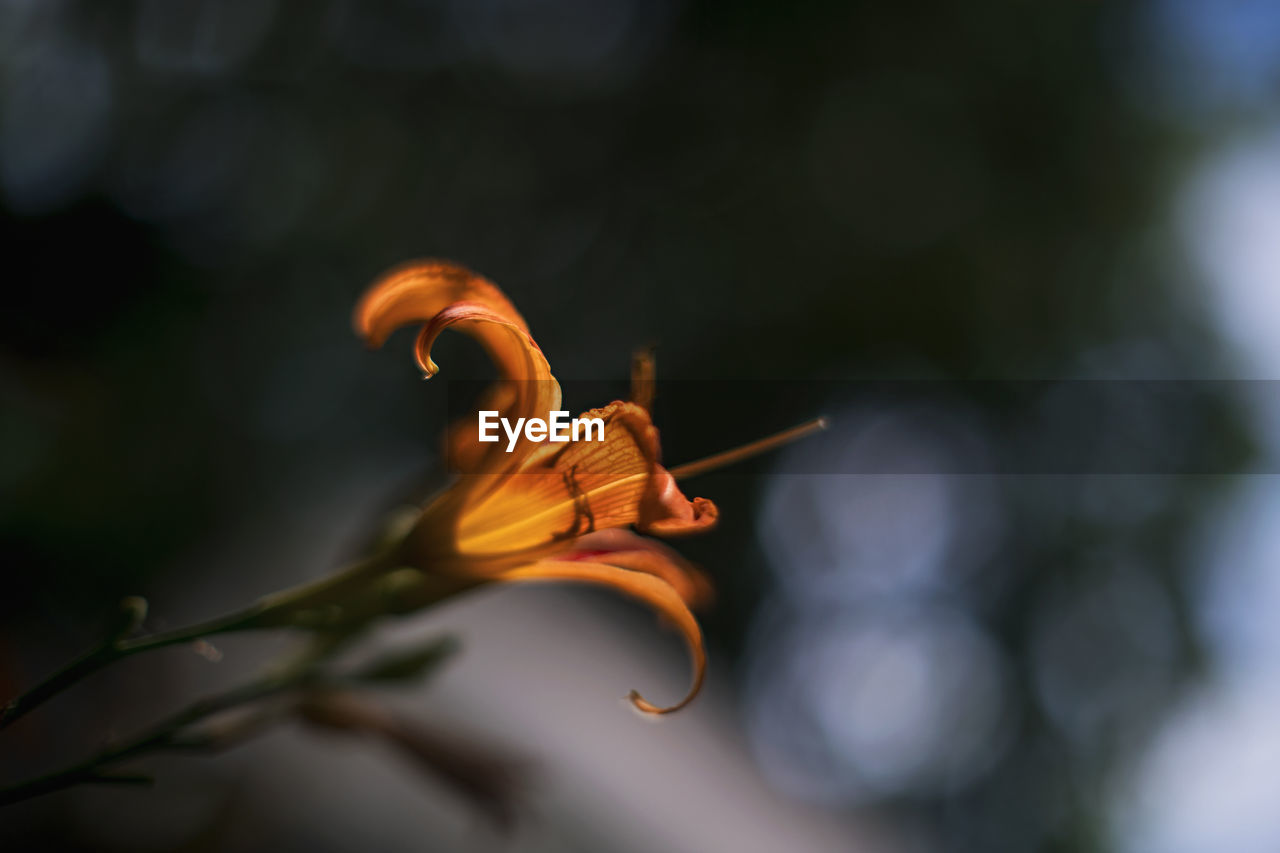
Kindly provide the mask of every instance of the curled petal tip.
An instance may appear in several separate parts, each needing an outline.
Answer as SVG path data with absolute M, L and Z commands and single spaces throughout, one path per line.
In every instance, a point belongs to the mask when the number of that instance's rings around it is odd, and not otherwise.
M 641 505 L 638 526 L 642 531 L 666 536 L 685 535 L 709 529 L 717 523 L 718 510 L 713 502 L 701 497 L 690 500 L 681 492 L 671 472 L 656 467 Z
M 666 714 L 679 710 L 691 702 L 700 692 L 705 675 L 706 657 L 702 634 L 695 618 L 676 590 L 666 580 L 651 574 L 588 561 L 545 560 L 504 572 L 499 579 L 506 581 L 579 581 L 610 587 L 648 604 L 673 624 L 686 642 L 693 663 L 693 680 L 684 697 L 672 706 L 663 707 L 652 704 L 634 690 L 629 695 L 630 701 L 640 711 L 651 714 Z
M 508 299 L 495 285 L 461 265 L 442 260 L 426 259 L 400 265 L 383 274 L 365 292 L 357 302 L 352 319 L 354 330 L 371 348 L 379 348 L 398 327 L 415 322 L 426 322 L 449 305 L 463 301 L 480 304 L 527 332 L 527 325 Z
M 629 701 L 638 710 L 649 715 L 663 715 L 675 712 L 683 708 L 693 699 L 695 694 L 691 694 L 684 699 L 674 705 L 663 707 L 652 704 L 647 700 L 636 690 L 631 690 L 628 697 Z

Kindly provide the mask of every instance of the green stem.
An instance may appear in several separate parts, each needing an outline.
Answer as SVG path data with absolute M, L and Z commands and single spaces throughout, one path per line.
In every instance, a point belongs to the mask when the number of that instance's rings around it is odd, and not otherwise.
M 239 629 L 258 614 L 258 607 L 251 608 L 181 629 L 129 640 L 110 640 L 101 644 L 55 672 L 31 689 L 12 700 L 0 715 L 0 729 L 7 727 L 40 705 L 78 682 L 117 661 L 138 653 Z
M 457 647 L 451 637 L 435 638 L 431 642 L 391 656 L 343 678 L 323 673 L 322 666 L 350 637 L 340 633 L 318 634 L 303 648 L 250 683 L 198 701 L 131 738 L 106 747 L 89 758 L 52 773 L 0 789 L 0 807 L 81 784 L 149 784 L 150 777 L 111 770 L 111 765 L 157 752 L 216 752 L 242 742 L 292 715 L 292 707 L 259 709 L 257 713 L 229 724 L 190 730 L 214 715 L 291 690 L 329 686 L 360 685 L 418 677 L 435 668 Z
M 28 691 L 11 700 L 0 714 L 0 729 L 5 728 L 50 699 L 87 677 L 122 659 L 139 653 L 234 631 L 290 626 L 297 613 L 325 602 L 341 598 L 344 594 L 367 583 L 369 576 L 396 567 L 398 554 L 385 550 L 332 575 L 266 596 L 247 608 L 213 619 L 182 628 L 131 639 L 111 637 L 54 673 Z
M 149 781 L 146 777 L 106 773 L 106 766 L 146 754 L 167 750 L 189 750 L 196 747 L 209 748 L 213 743 L 183 740 L 179 736 L 183 729 L 217 713 L 261 699 L 295 685 L 300 680 L 270 677 L 225 693 L 199 701 L 130 739 L 108 747 L 92 757 L 56 772 L 0 790 L 0 807 L 80 784 L 91 783 L 137 783 Z

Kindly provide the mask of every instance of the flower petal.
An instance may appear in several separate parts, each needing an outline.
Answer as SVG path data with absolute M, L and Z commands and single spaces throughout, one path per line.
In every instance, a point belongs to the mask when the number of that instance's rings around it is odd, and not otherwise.
M 521 324 L 479 302 L 459 301 L 446 306 L 433 315 L 422 329 L 415 344 L 415 356 L 420 367 L 429 378 L 440 370 L 431 357 L 431 348 L 442 330 L 454 326 L 478 340 L 493 359 L 502 379 L 512 384 L 514 390 L 545 392 L 549 389 L 535 387 L 539 382 L 554 385 L 554 401 L 559 404 L 559 388 L 540 349 Z M 526 383 L 534 387 L 526 390 L 515 386 Z
M 485 394 L 480 408 L 496 410 L 509 419 L 543 417 L 560 406 L 560 390 L 540 349 L 530 336 L 525 321 L 495 285 L 463 267 L 443 261 L 422 261 L 401 266 L 378 279 L 360 300 L 353 319 L 357 331 L 372 346 L 380 346 L 397 327 L 415 322 L 424 323 L 415 345 L 415 358 L 427 378 L 439 371 L 430 354 L 434 341 L 445 328 L 454 327 L 477 339 L 495 362 L 501 380 Z M 447 458 L 456 469 L 465 472 L 486 470 L 493 473 L 516 466 L 531 447 L 495 460 L 495 451 L 502 452 L 497 444 L 480 444 L 474 435 L 467 437 L 465 426 L 451 430 L 447 440 Z M 497 469 L 488 466 L 501 462 Z
M 568 550 L 577 537 L 598 530 L 631 526 L 663 535 L 704 529 L 716 521 L 715 506 L 701 498 L 689 502 L 659 462 L 658 436 L 643 405 L 617 402 L 583 415 L 606 420 L 604 442 L 576 441 L 564 446 L 519 440 L 509 453 L 503 441 L 481 443 L 473 422 L 457 424 L 449 431 L 447 455 L 453 468 L 463 473 L 462 481 L 426 509 L 403 546 L 411 564 L 472 578 L 491 577 L 507 568 Z M 398 325 L 423 321 L 414 354 L 428 377 L 439 371 L 431 355 L 432 344 L 444 329 L 453 327 L 476 338 L 493 358 L 501 378 L 481 404 L 508 419 L 548 418 L 561 404 L 560 389 L 524 321 L 497 287 L 462 267 L 442 261 L 426 261 L 400 266 L 374 283 L 356 308 L 355 326 L 371 345 L 380 345 Z M 642 550 L 628 559 L 643 572 L 667 563 Z
M 657 532 L 681 532 L 708 527 L 716 519 L 714 505 L 702 499 L 691 503 L 679 490 L 670 476 L 658 463 L 657 433 L 644 410 L 634 404 L 618 402 L 583 414 L 584 418 L 597 417 L 604 421 L 604 441 L 578 441 L 563 445 L 546 444 L 527 456 L 519 468 L 511 469 L 500 486 L 474 491 L 464 510 L 458 515 L 453 540 L 458 553 L 480 556 L 542 548 L 595 531 L 637 524 Z
M 541 351 L 525 331 L 478 304 L 457 303 L 440 311 L 423 329 L 418 339 L 416 352 L 419 363 L 429 377 L 439 370 L 429 352 L 440 331 L 453 326 L 479 340 L 493 358 L 501 377 L 486 394 L 481 407 L 492 407 L 503 417 L 512 420 L 537 417 L 545 420 L 561 405 L 561 391 Z M 470 482 L 467 489 L 477 494 L 486 492 L 500 484 L 494 477 L 515 470 L 539 445 L 519 440 L 512 452 L 507 452 L 504 441 L 479 443 L 475 419 L 468 424 L 465 418 L 448 431 L 446 454 L 452 467 L 464 473 L 483 472 L 483 479 Z
M 354 312 L 353 321 L 357 333 L 373 347 L 380 347 L 396 328 L 415 322 L 426 322 L 450 304 L 464 301 L 483 305 L 523 331 L 528 331 L 528 326 L 512 304 L 494 284 L 462 266 L 447 261 L 427 259 L 407 263 L 394 268 L 375 281 L 362 296 Z
M 623 529 L 605 529 L 579 537 L 574 543 L 571 551 L 556 559 L 568 561 L 594 561 L 655 575 L 668 582 L 691 608 L 698 608 L 710 603 L 713 593 L 710 582 L 696 566 L 669 547 L 657 541 Z
M 666 714 L 683 708 L 698 694 L 704 680 L 706 659 L 701 631 L 695 618 L 676 590 L 661 578 L 654 575 L 593 561 L 543 560 L 502 573 L 499 579 L 506 581 L 574 581 L 598 584 L 617 590 L 650 605 L 677 628 L 688 645 L 694 669 L 692 685 L 683 699 L 673 705 L 662 707 L 648 702 L 636 691 L 631 691 L 629 699 L 639 710 L 649 713 Z
M 686 535 L 706 530 L 714 526 L 718 519 L 718 510 L 714 503 L 704 498 L 696 498 L 691 501 L 681 492 L 674 478 L 666 469 L 655 466 L 655 472 L 649 483 L 641 505 L 637 525 L 642 531 L 662 536 Z

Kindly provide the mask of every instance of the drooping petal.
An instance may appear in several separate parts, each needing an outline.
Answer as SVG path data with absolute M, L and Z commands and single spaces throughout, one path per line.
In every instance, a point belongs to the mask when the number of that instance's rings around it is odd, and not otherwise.
M 698 694 L 704 680 L 706 660 L 701 630 L 695 618 L 677 591 L 663 579 L 655 575 L 588 560 L 567 561 L 561 560 L 543 560 L 503 573 L 499 579 L 505 581 L 570 581 L 590 583 L 606 586 L 649 604 L 677 628 L 688 646 L 694 670 L 692 684 L 685 696 L 675 704 L 667 706 L 654 705 L 634 690 L 630 691 L 629 700 L 641 711 L 657 714 L 666 714 L 683 708 Z
M 605 562 L 611 565 L 656 575 L 669 583 L 691 608 L 703 607 L 711 601 L 714 592 L 710 583 L 700 569 L 673 549 L 653 539 L 641 536 L 624 529 L 605 529 L 579 537 L 573 544 L 572 550 L 558 557 L 559 560 Z

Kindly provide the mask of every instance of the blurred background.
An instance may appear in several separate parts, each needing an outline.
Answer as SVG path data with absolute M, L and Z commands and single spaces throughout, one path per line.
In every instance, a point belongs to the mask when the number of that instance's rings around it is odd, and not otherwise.
M 660 381 L 657 414 L 667 461 L 679 463 L 824 412 L 836 427 L 788 450 L 687 484 L 721 506 L 721 528 L 678 546 L 715 579 L 709 689 L 687 711 L 651 724 L 618 701 L 633 686 L 659 702 L 677 697 L 687 678 L 682 649 L 643 609 L 604 594 L 562 588 L 492 590 L 381 629 L 381 642 L 451 631 L 463 652 L 436 680 L 384 700 L 450 741 L 517 756 L 532 768 L 514 831 L 503 836 L 457 793 L 387 749 L 288 727 L 220 757 L 154 760 L 155 790 L 72 790 L 0 812 L 0 846 L 116 850 L 1119 851 L 1123 853 L 1280 850 L 1280 480 L 1280 406 L 1270 383 L 1280 369 L 1280 8 L 1264 0 L 1113 0 L 1102 2 L 731 3 L 684 0 L 140 0 L 130 3 L 0 0 L 0 224 L 4 263 L 0 340 L 0 693 L 8 696 L 94 641 L 120 595 L 147 595 L 151 630 L 182 625 L 331 569 L 358 552 L 385 509 L 441 483 L 445 390 L 419 382 L 404 334 L 370 355 L 349 331 L 352 303 L 378 272 L 414 256 L 448 256 L 499 282 L 526 316 L 558 377 L 624 386 L 632 347 L 656 344 Z M 202 655 L 180 648 L 133 660 L 64 696 L 0 737 L 0 773 L 7 782 L 72 759 L 216 686 L 236 683 L 281 646 L 278 638 L 232 637 Z M 989 380 L 1045 382 L 1025 421 L 1039 466 L 1010 460 Z M 907 405 L 858 391 L 866 380 L 927 380 L 946 391 Z M 484 358 L 466 340 L 447 340 L 437 355 L 447 378 L 484 376 Z M 1152 405 L 1135 380 L 1195 380 L 1197 392 Z M 1055 383 L 1082 379 L 1095 393 L 1055 395 Z M 1126 467 L 1134 447 L 1165 461 Z M 1059 443 L 1087 461 L 1057 465 Z

